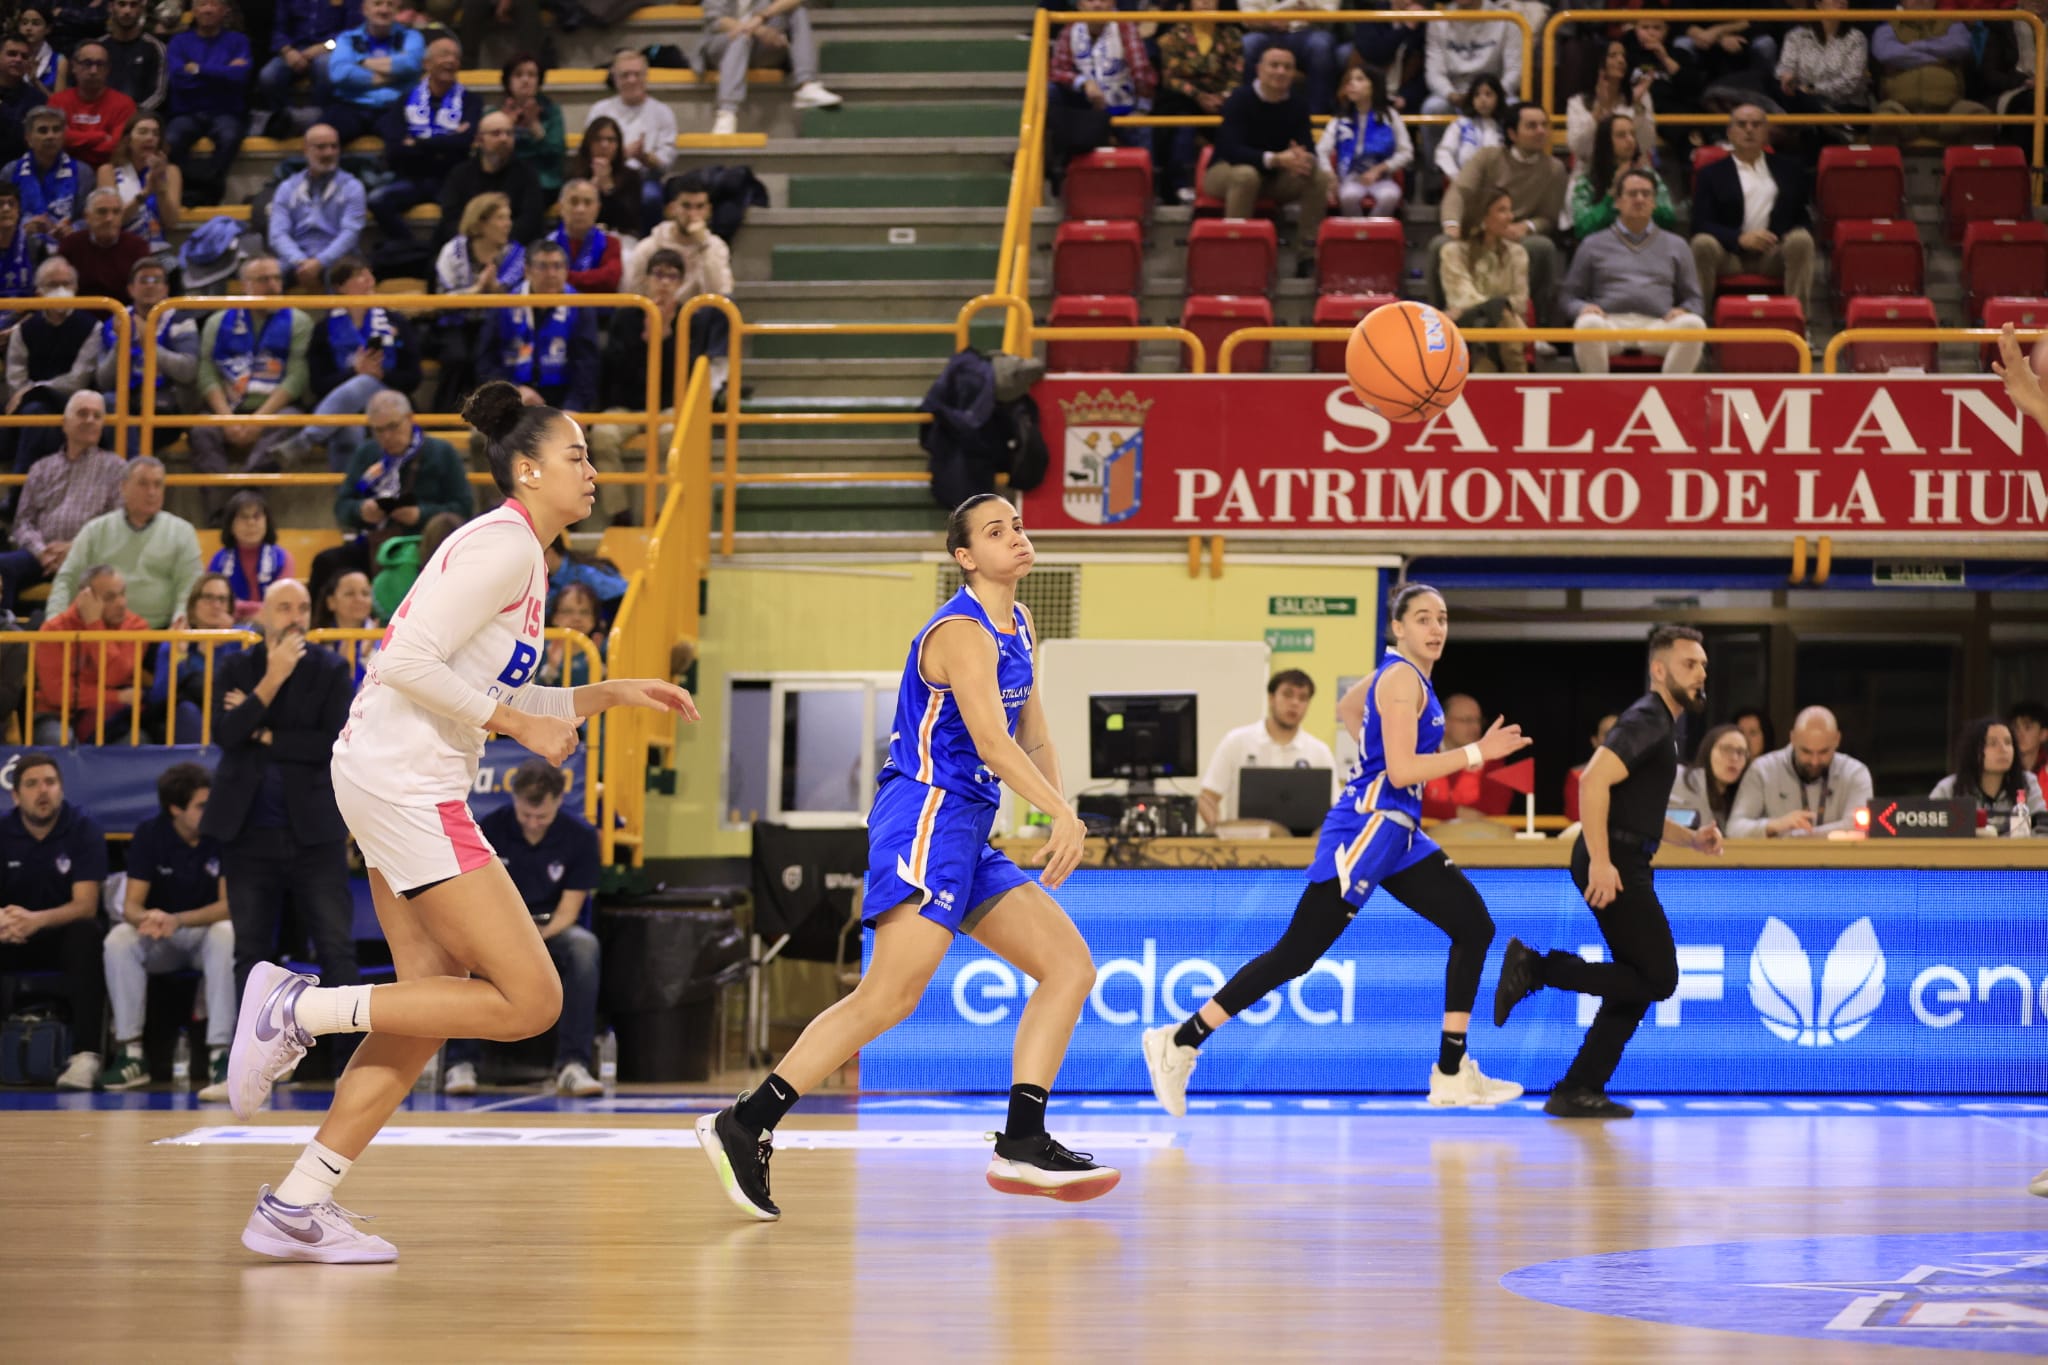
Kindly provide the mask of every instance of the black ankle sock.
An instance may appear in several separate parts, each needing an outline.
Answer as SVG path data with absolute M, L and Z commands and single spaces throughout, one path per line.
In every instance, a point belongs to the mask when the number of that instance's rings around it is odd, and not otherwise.
M 1045 1113 L 1048 1097 L 1047 1089 L 1031 1085 L 1020 1084 L 1011 1086 L 1005 1136 L 1012 1138 L 1027 1138 L 1045 1134 Z
M 1176 1045 L 1194 1048 L 1199 1048 L 1215 1030 L 1213 1026 L 1206 1023 L 1198 1012 L 1184 1020 L 1173 1036 L 1173 1041 Z
M 1437 1069 L 1446 1076 L 1457 1074 L 1466 1055 L 1467 1034 L 1444 1031 L 1441 1036 Z
M 771 1073 L 762 1083 L 734 1106 L 734 1118 L 741 1126 L 756 1135 L 774 1129 L 799 1098 L 793 1086 L 777 1074 Z

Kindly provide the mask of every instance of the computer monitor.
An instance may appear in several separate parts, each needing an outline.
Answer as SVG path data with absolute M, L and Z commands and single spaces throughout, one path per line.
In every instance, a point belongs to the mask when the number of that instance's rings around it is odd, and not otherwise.
M 1089 723 L 1090 770 L 1093 780 L 1124 778 L 1146 783 L 1162 777 L 1191 777 L 1199 774 L 1196 743 L 1197 701 L 1195 693 L 1170 694 L 1095 694 L 1090 696 Z
M 1292 835 L 1305 837 L 1316 833 L 1332 804 L 1331 770 L 1327 768 L 1304 768 L 1246 767 L 1240 770 L 1237 809 L 1239 819 L 1266 819 L 1287 828 Z

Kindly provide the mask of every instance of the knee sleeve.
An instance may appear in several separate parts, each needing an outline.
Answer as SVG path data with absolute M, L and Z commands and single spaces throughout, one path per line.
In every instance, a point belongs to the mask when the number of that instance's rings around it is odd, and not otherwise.
M 1213 997 L 1233 1017 L 1275 989 L 1307 972 L 1341 935 L 1356 912 L 1340 895 L 1338 882 L 1334 879 L 1310 884 L 1299 900 L 1292 920 L 1276 944 L 1237 972 Z

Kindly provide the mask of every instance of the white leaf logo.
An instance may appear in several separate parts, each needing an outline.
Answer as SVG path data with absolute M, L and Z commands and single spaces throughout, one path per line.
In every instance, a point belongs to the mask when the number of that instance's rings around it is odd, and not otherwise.
M 1884 957 L 1870 919 L 1866 915 L 1845 929 L 1828 954 L 1821 973 L 1819 1009 L 1815 1010 L 1814 979 L 1810 960 L 1793 930 L 1777 917 L 1769 917 L 1750 960 L 1750 995 L 1765 1027 L 1782 1040 L 1806 1047 L 1825 1046 L 1847 1041 L 1865 1028 L 1882 1000 L 1885 968 Z

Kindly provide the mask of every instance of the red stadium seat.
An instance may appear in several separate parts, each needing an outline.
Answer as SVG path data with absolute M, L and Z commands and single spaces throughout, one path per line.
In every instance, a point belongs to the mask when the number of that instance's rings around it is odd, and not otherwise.
M 1968 223 L 1980 220 L 2017 220 L 2032 216 L 2031 176 L 2026 155 L 2017 147 L 2000 145 L 1949 147 L 1944 154 L 1941 194 L 1944 231 L 1951 242 L 1961 242 Z
M 2033 330 L 2048 330 L 2048 298 L 1994 297 L 1984 301 L 1982 319 L 1984 327 L 1999 328 L 2010 322 L 2021 333 Z M 1982 363 L 1986 370 L 1999 354 L 1996 344 L 1987 344 L 1981 348 Z
M 1915 223 L 1901 220 L 1855 220 L 1835 223 L 1833 230 L 1833 281 L 1837 302 L 1858 296 L 1919 295 L 1925 292 L 1924 249 Z
M 1406 271 L 1406 238 L 1403 224 L 1397 219 L 1326 218 L 1319 232 L 1316 253 L 1317 289 L 1318 294 L 1368 295 L 1398 294 Z
M 1195 198 L 1193 212 L 1196 217 L 1223 215 L 1226 203 L 1221 197 L 1209 195 L 1205 188 L 1207 173 L 1214 155 L 1213 145 L 1204 145 L 1198 157 L 1194 178 Z M 1272 216 L 1278 213 L 1278 202 L 1262 195 L 1257 201 L 1254 213 L 1261 216 Z
M 1047 369 L 1057 372 L 1129 373 L 1135 370 L 1136 342 L 1128 340 L 1052 340 L 1046 346 Z M 1092 295 L 1060 296 L 1054 298 L 1047 320 L 1047 327 L 1136 326 L 1140 316 L 1135 298 Z
M 1148 221 L 1154 200 L 1153 164 L 1149 151 L 1141 148 L 1099 148 L 1071 160 L 1064 183 L 1065 217 L 1073 219 Z
M 1962 252 L 1967 315 L 1971 320 L 1980 317 L 1983 301 L 1995 295 L 2030 297 L 2048 295 L 2048 227 L 2029 218 L 2018 221 L 1980 221 L 1970 223 L 1965 231 Z
M 1831 146 L 1822 148 L 1818 163 L 1815 198 L 1817 231 L 1824 239 L 1830 223 L 1855 219 L 1894 219 L 1904 217 L 1905 192 L 1904 171 L 1900 150 L 1893 146 Z
M 1326 293 L 1316 297 L 1312 324 L 1318 327 L 1350 327 L 1378 307 L 1399 301 L 1393 293 L 1374 294 Z M 1312 368 L 1317 372 L 1340 373 L 1345 370 L 1346 340 L 1313 342 Z
M 1187 298 L 1180 325 L 1196 334 L 1204 342 L 1209 372 L 1217 371 L 1223 342 L 1230 334 L 1247 327 L 1268 327 L 1273 325 L 1272 302 L 1263 296 L 1234 297 L 1228 296 L 1198 295 Z M 1243 344 L 1232 354 L 1231 373 L 1258 373 L 1268 369 L 1269 343 L 1258 341 Z
M 1803 303 L 1786 295 L 1722 296 L 1715 301 L 1712 323 L 1713 328 L 1783 329 L 1805 336 L 1806 321 Z M 1723 373 L 1774 373 L 1797 372 L 1799 364 L 1791 348 L 1779 344 L 1759 341 L 1715 343 L 1716 364 Z
M 1068 220 L 1057 227 L 1053 247 L 1053 291 L 1061 295 L 1136 295 L 1143 264 L 1143 232 L 1137 221 Z
M 1844 323 L 1846 328 L 1902 328 L 1938 326 L 1938 317 L 1932 301 L 1923 297 L 1859 297 L 1848 300 Z M 1937 346 L 1932 342 L 1892 341 L 1853 342 L 1848 346 L 1850 370 L 1860 373 L 1883 373 L 1898 369 L 1911 369 L 1926 373 L 1938 373 Z
M 1188 295 L 1265 295 L 1272 285 L 1277 253 L 1277 230 L 1271 219 L 1206 219 L 1194 221 L 1190 227 L 1185 274 Z

